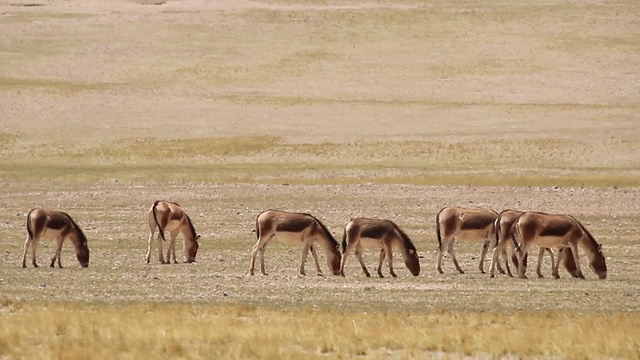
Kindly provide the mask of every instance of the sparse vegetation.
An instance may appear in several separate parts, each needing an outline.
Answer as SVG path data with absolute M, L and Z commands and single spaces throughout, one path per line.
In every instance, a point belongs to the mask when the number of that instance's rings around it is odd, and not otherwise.
M 639 68 L 640 6 L 636 1 L 571 2 L 489 1 L 314 0 L 204 1 L 127 0 L 42 3 L 0 0 L 0 317 L 0 359 L 9 358 L 215 358 L 466 358 L 635 358 L 640 351 L 636 329 L 640 326 L 639 278 L 640 186 Z M 444 205 L 568 212 L 580 218 L 603 245 L 610 275 L 598 282 L 583 263 L 587 280 L 490 278 L 477 272 L 479 244 L 455 244 L 465 275 L 454 274 L 445 260 L 443 276 L 435 273 L 434 215 Z M 364 278 L 356 261 L 348 265 L 347 277 L 297 277 L 300 249 L 275 243 L 266 253 L 268 276 L 247 276 L 255 215 L 266 208 L 311 212 L 324 220 L 337 239 L 351 216 L 387 217 L 407 229 L 422 257 L 422 275 L 412 278 L 398 260 L 398 278 Z M 63 269 L 20 268 L 26 211 L 38 205 L 70 212 L 89 236 L 90 268 L 80 270 L 69 243 L 63 247 Z M 145 264 L 148 207 L 157 199 L 174 200 L 187 208 L 202 239 L 197 263 L 174 265 Z M 52 254 L 52 243 L 42 242 L 37 250 L 40 263 Z M 367 266 L 374 266 L 378 254 L 366 252 Z

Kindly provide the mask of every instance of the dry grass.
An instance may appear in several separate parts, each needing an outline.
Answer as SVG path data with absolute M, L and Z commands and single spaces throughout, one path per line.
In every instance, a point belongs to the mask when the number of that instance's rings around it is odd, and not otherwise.
M 143 304 L 110 306 L 68 303 L 51 303 L 35 304 L 16 302 L 7 302 L 2 305 L 3 322 L 0 326 L 0 357 L 85 359 L 89 353 L 94 358 L 130 358 L 149 357 L 238 359 L 257 358 L 327 358 L 336 359 L 357 357 L 402 359 L 422 357 L 440 357 L 448 353 L 479 357 L 549 357 L 582 359 L 599 358 L 633 358 L 638 354 L 640 344 L 634 335 L 640 323 L 639 314 L 611 313 L 600 315 L 563 312 L 520 313 L 515 315 L 442 311 L 414 310 L 355 313 L 320 309 L 295 309 L 285 312 L 262 309 L 250 306 L 212 306 L 176 304 L 170 305 Z
M 639 208 L 640 131 L 636 119 L 640 102 L 640 6 L 634 1 L 545 2 L 437 1 L 408 3 L 404 1 L 156 1 L 150 0 L 37 2 L 0 0 L 0 248 L 0 358 L 103 358 L 175 357 L 180 358 L 377 358 L 548 357 L 571 358 L 636 358 L 640 287 Z M 601 282 L 585 269 L 588 280 L 488 278 L 477 271 L 479 244 L 456 243 L 465 276 L 455 275 L 447 258 L 444 275 L 435 275 L 434 215 L 444 205 L 478 206 L 573 213 L 584 222 L 604 246 L 610 277 Z M 365 279 L 355 261 L 347 264 L 347 277 L 297 277 L 299 249 L 273 244 L 266 253 L 269 276 L 246 276 L 254 216 L 266 207 L 310 212 L 322 218 L 337 237 L 351 215 L 392 218 L 409 232 L 422 256 L 422 274 L 415 279 L 397 262 L 398 279 Z M 91 267 L 78 270 L 71 247 L 66 244 L 61 258 L 66 269 L 20 269 L 25 213 L 34 206 L 62 209 L 71 213 L 89 236 Z M 162 198 L 185 204 L 203 238 L 197 264 L 164 266 L 143 263 L 147 235 L 146 212 L 152 201 Z M 37 251 L 40 264 L 51 256 L 52 245 L 44 242 Z M 366 262 L 373 268 L 376 255 L 368 252 Z

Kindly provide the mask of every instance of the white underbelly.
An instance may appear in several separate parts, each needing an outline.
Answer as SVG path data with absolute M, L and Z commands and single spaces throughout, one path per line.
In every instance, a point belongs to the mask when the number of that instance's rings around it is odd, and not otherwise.
M 44 232 L 41 234 L 41 238 L 48 239 L 54 239 L 58 238 L 61 234 L 61 230 L 46 228 Z
M 566 246 L 567 244 L 565 237 L 547 236 L 541 237 L 540 236 L 535 239 L 534 243 L 539 246 L 548 248 L 561 247 Z
M 172 220 L 168 222 L 164 230 L 166 232 L 174 232 L 180 228 L 182 223 L 182 221 L 180 220 Z
M 380 239 L 376 239 L 372 238 L 362 237 L 360 240 L 359 245 L 363 247 L 364 248 L 377 248 L 382 249 L 383 247 L 382 242 Z
M 292 232 L 277 232 L 275 238 L 277 241 L 286 244 L 297 244 L 302 242 L 302 233 Z
M 484 229 L 480 230 L 463 230 L 459 232 L 455 235 L 456 240 L 463 240 L 467 241 L 472 240 L 479 240 L 486 239 L 487 237 L 487 231 Z

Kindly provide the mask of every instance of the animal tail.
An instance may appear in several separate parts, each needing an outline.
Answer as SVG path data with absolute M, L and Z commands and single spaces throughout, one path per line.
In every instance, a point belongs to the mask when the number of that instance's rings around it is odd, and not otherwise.
M 30 239 L 33 239 L 34 235 L 34 229 L 32 228 L 31 219 L 31 215 L 35 208 L 31 210 L 30 210 L 27 216 L 26 223 L 27 232 Z
M 346 239 L 347 235 L 347 231 L 345 227 L 344 231 L 341 245 L 342 253 L 344 254 L 347 248 L 347 243 Z
M 255 227 L 256 237 L 258 241 L 260 238 L 260 229 L 258 221 L 259 215 L 257 215 L 255 221 Z
M 157 226 L 159 231 L 159 233 L 164 242 L 165 241 L 166 241 L 164 234 L 164 230 L 161 226 L 157 216 L 157 206 L 161 200 L 156 200 L 153 205 L 152 208 L 152 213 Z
M 514 222 L 509 232 L 510 232 L 510 236 L 514 244 L 515 250 L 515 251 L 520 252 L 521 252 L 520 244 L 518 242 L 516 238 L 516 233 L 520 231 L 518 231 L 519 227 L 518 226 L 520 216 Z
M 441 250 L 442 242 L 441 232 L 440 225 L 440 214 L 442 211 L 441 209 L 436 216 L 436 230 L 438 245 L 438 249 Z
M 496 219 L 494 224 L 495 236 L 495 240 L 494 248 L 497 247 L 498 243 L 500 240 L 501 229 L 500 225 L 501 215 L 499 215 Z

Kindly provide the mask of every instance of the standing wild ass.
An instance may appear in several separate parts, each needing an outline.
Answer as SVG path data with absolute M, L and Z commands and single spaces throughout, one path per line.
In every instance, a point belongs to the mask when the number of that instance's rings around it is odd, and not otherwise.
M 575 264 L 577 277 L 585 279 L 580 266 L 578 251 L 578 246 L 584 249 L 589 259 L 589 266 L 600 279 L 605 279 L 607 274 L 607 268 L 601 245 L 597 243 L 592 234 L 573 216 L 565 214 L 550 214 L 535 212 L 527 212 L 517 218 L 511 229 L 511 236 L 514 243 L 518 260 L 518 274 L 520 278 L 526 278 L 524 271 L 524 258 L 532 244 L 542 247 L 553 248 L 570 248 Z M 559 260 L 554 265 L 554 274 L 558 273 Z
M 362 218 L 354 218 L 345 226 L 342 244 L 342 258 L 340 272 L 344 277 L 344 267 L 348 256 L 351 251 L 355 250 L 355 254 L 366 276 L 371 277 L 365 265 L 362 257 L 364 248 L 376 248 L 380 249 L 380 256 L 377 271 L 379 277 L 383 277 L 382 270 L 382 266 L 385 256 L 388 257 L 389 270 L 392 277 L 397 277 L 393 269 L 392 258 L 392 250 L 394 247 L 401 251 L 406 266 L 414 276 L 418 276 L 420 272 L 419 258 L 415 247 L 408 235 L 390 220 L 385 220 Z
M 495 221 L 499 215 L 494 210 L 488 209 L 471 209 L 455 207 L 445 207 L 439 211 L 436 217 L 436 230 L 438 242 L 438 247 L 437 272 L 443 273 L 441 266 L 444 251 L 446 250 L 450 256 L 456 269 L 460 273 L 464 273 L 457 261 L 454 250 L 454 242 L 456 239 L 474 241 L 483 241 L 483 245 L 480 258 L 479 269 L 481 273 L 485 273 L 484 268 L 484 260 L 488 250 L 490 243 L 495 242 Z M 498 264 L 499 269 L 502 267 Z
M 506 256 L 507 247 L 514 243 L 511 239 L 511 229 L 518 217 L 525 212 L 510 209 L 506 209 L 501 212 L 496 220 L 496 239 L 497 241 L 493 250 L 490 272 L 490 277 L 494 277 L 496 261 L 499 265 L 499 254 L 505 254 L 505 263 L 508 276 L 514 277 L 510 269 L 509 260 Z M 547 248 L 541 247 L 538 254 L 538 262 L 536 268 L 536 273 L 539 277 L 543 277 L 541 270 L 541 265 L 545 250 L 549 253 L 552 265 L 552 271 L 556 268 L 555 261 L 562 261 L 567 271 L 574 277 L 578 276 L 576 267 L 571 249 L 567 248 L 557 250 L 558 254 L 557 260 L 554 256 L 554 250 Z M 518 259 L 514 252 L 511 257 L 513 263 L 518 267 Z M 526 273 L 527 259 L 527 255 L 524 255 L 524 265 Z M 553 271 L 552 274 L 555 278 L 559 278 L 559 274 Z
M 256 231 L 257 241 L 252 250 L 249 272 L 254 275 L 255 262 L 258 253 L 260 253 L 260 264 L 262 274 L 266 275 L 264 260 L 264 255 L 267 245 L 275 239 L 285 244 L 302 244 L 302 258 L 299 270 L 301 275 L 306 275 L 305 268 L 306 257 L 310 251 L 315 262 L 318 275 L 323 275 L 318 259 L 314 244 L 317 243 L 324 248 L 329 268 L 334 275 L 340 275 L 340 258 L 339 244 L 324 224 L 314 216 L 306 213 L 287 212 L 278 210 L 265 210 L 256 217 Z
M 72 218 L 72 217 L 65 212 L 35 208 L 30 211 L 26 220 L 27 238 L 24 244 L 24 248 L 22 260 L 22 268 L 26 267 L 26 258 L 29 247 L 31 247 L 32 266 L 38 267 L 36 260 L 36 248 L 38 243 L 41 238 L 50 239 L 55 239 L 55 253 L 50 262 L 50 267 L 54 267 L 56 260 L 59 268 L 62 268 L 61 261 L 61 251 L 64 240 L 69 238 L 75 249 L 78 261 L 82 267 L 88 268 L 90 252 L 87 243 L 87 239 L 82 230 Z
M 176 239 L 179 233 L 183 233 L 184 241 L 183 249 L 186 257 L 186 262 L 190 263 L 195 262 L 197 252 L 199 247 L 198 240 L 200 238 L 195 229 L 190 218 L 179 204 L 172 202 L 158 200 L 154 202 L 149 211 L 149 223 L 150 235 L 148 239 L 148 247 L 146 257 L 146 263 L 150 263 L 151 247 L 156 227 L 158 228 L 158 237 L 157 235 L 159 261 L 163 264 L 168 264 L 171 260 L 171 254 L 174 263 L 177 263 L 175 251 L 176 243 Z M 171 236 L 171 240 L 167 252 L 167 258 L 166 263 L 163 257 L 162 242 L 165 241 L 165 232 L 169 232 Z

